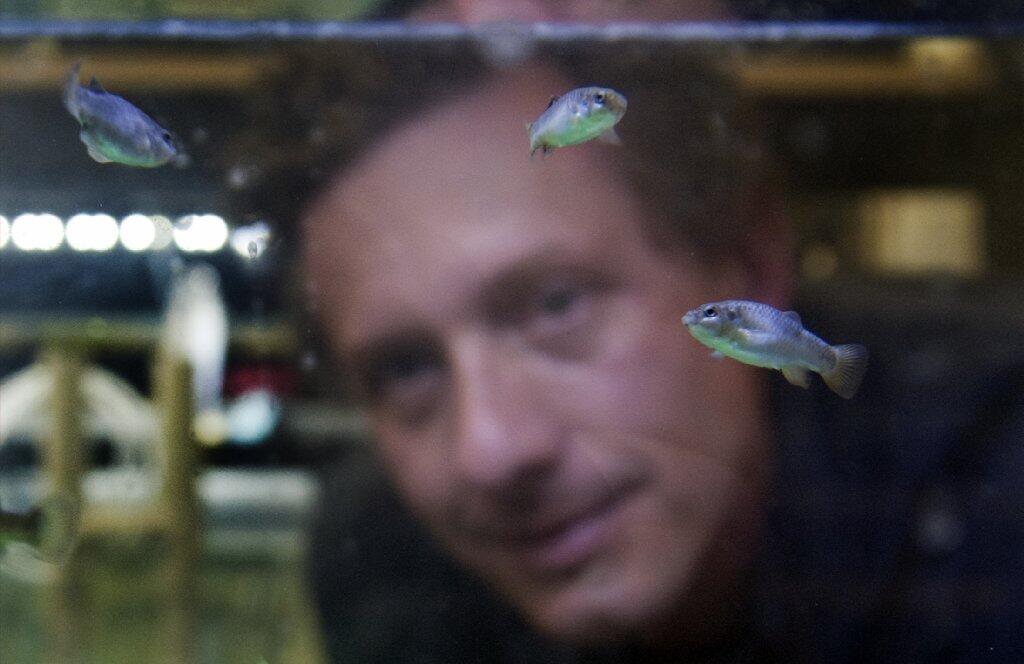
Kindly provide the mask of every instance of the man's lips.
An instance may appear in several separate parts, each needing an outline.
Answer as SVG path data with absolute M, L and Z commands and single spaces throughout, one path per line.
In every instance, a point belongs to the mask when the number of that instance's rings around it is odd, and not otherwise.
M 614 532 L 615 518 L 626 498 L 626 493 L 616 493 L 585 511 L 566 521 L 542 536 L 524 542 L 523 547 L 519 550 L 528 564 L 535 569 L 554 572 L 561 572 L 577 566 L 591 557 Z
M 540 544 L 558 535 L 568 528 L 605 510 L 617 500 L 625 492 L 620 491 L 604 495 L 582 507 L 575 510 L 568 516 L 549 520 L 546 525 L 540 525 L 519 531 L 513 531 L 508 539 L 512 543 L 529 546 Z
M 580 507 L 575 508 L 566 515 L 541 520 L 524 526 L 520 523 L 517 527 L 495 528 L 493 522 L 487 527 L 476 530 L 478 535 L 482 535 L 490 544 L 507 550 L 532 568 L 552 572 L 563 571 L 579 564 L 592 555 L 612 532 L 614 517 L 637 485 L 627 485 L 615 491 L 606 493 Z

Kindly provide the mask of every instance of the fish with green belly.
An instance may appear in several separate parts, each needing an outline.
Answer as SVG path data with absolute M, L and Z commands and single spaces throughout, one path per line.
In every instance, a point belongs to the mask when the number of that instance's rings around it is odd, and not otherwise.
M 80 139 L 86 145 L 88 153 L 95 161 L 102 163 L 118 163 L 130 166 L 151 168 L 163 165 L 175 158 L 178 153 L 172 135 L 139 109 L 124 99 L 108 92 L 93 77 L 88 86 L 79 85 L 79 64 L 75 63 L 65 82 L 63 97 L 64 104 L 69 112 L 80 124 Z
M 545 156 L 556 148 L 579 144 L 597 138 L 617 145 L 620 141 L 614 129 L 615 124 L 624 116 L 628 102 L 623 95 L 609 88 L 595 87 L 581 87 L 573 90 L 559 97 L 552 98 L 546 110 L 534 122 L 526 124 L 530 143 L 531 157 L 539 148 Z
M 810 385 L 810 372 L 819 373 L 830 389 L 845 399 L 852 398 L 859 387 L 867 367 L 868 353 L 866 348 L 859 344 L 830 345 L 804 328 L 799 315 L 792 311 L 782 312 L 768 305 L 750 301 L 731 300 L 705 304 L 686 313 L 682 318 L 682 322 L 696 339 L 713 350 L 713 355 L 729 357 L 750 365 L 780 370 L 791 384 L 806 388 Z

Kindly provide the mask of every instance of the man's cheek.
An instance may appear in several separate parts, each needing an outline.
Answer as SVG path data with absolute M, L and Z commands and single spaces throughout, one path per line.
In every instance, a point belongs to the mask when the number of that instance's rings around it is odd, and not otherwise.
M 443 515 L 450 511 L 448 507 L 452 500 L 453 482 L 443 464 L 440 455 L 434 454 L 425 446 L 417 447 L 414 441 L 396 442 L 385 437 L 378 445 L 377 451 L 388 474 L 403 500 L 415 514 L 429 523 L 444 522 Z
M 707 411 L 701 390 L 701 373 L 670 357 L 653 359 L 641 359 L 605 367 L 593 367 L 575 372 L 566 372 L 560 389 L 551 391 L 549 404 L 561 412 L 566 424 L 576 430 L 604 431 L 619 437 L 664 437 L 667 431 L 685 431 L 696 425 L 700 414 Z M 684 429 L 679 428 L 680 423 L 686 424 Z

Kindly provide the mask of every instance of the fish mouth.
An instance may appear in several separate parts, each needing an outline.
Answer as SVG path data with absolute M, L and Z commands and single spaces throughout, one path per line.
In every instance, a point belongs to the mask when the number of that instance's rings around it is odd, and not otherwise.
M 696 310 L 692 310 L 683 315 L 681 319 L 683 325 L 689 327 L 698 323 L 699 319 L 698 313 Z

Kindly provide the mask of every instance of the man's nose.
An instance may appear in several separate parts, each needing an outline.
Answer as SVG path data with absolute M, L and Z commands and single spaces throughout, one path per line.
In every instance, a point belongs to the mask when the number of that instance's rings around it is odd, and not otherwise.
M 454 461 L 463 480 L 476 487 L 493 492 L 515 490 L 542 479 L 556 466 L 561 451 L 559 428 L 550 411 L 550 395 L 546 395 L 515 354 L 484 338 L 470 338 L 462 341 L 453 352 L 453 425 Z

